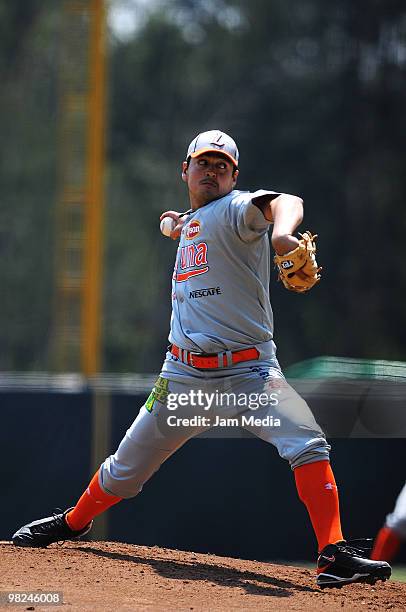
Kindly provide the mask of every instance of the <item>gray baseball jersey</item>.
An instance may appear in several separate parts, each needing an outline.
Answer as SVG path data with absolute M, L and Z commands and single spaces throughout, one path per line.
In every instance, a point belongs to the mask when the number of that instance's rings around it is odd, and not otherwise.
M 260 190 L 253 193 L 235 190 L 221 198 L 213 201 L 190 214 L 183 227 L 177 253 L 172 285 L 172 298 L 173 308 L 169 338 L 170 342 L 185 349 L 196 352 L 213 353 L 259 345 L 267 343 L 268 355 L 272 355 L 273 317 L 269 296 L 270 260 L 268 233 L 269 224 L 260 209 L 251 202 L 254 198 L 277 192 Z
M 159 377 L 148 399 L 124 437 L 115 454 L 107 458 L 100 468 L 100 484 L 106 491 L 122 497 L 134 497 L 159 466 L 189 439 L 220 424 L 242 427 L 276 447 L 280 455 L 290 463 L 292 469 L 306 463 L 328 459 L 330 447 L 306 403 L 286 382 L 276 359 L 273 337 L 273 319 L 269 296 L 270 258 L 268 235 L 269 223 L 252 199 L 265 195 L 279 195 L 275 192 L 261 190 L 253 193 L 234 190 L 225 196 L 209 203 L 190 214 L 185 221 L 180 239 L 173 276 L 172 300 L 173 308 L 169 341 L 182 349 L 200 353 L 221 353 L 255 346 L 259 351 L 259 359 L 220 368 L 199 370 L 168 352 Z M 175 413 L 169 403 L 172 396 L 186 397 L 187 401 L 178 404 Z M 198 404 L 193 400 L 203 394 L 207 405 Z M 252 404 L 260 395 L 266 400 L 262 406 Z

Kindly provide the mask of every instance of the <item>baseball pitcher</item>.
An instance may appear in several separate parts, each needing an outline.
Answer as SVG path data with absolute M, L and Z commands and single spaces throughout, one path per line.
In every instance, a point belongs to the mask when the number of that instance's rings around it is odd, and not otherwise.
M 243 427 L 276 447 L 281 457 L 289 462 L 293 472 L 299 497 L 307 508 L 318 543 L 317 584 L 323 588 L 358 582 L 372 583 L 390 578 L 391 569 L 387 562 L 366 559 L 363 550 L 343 537 L 340 521 L 338 492 L 329 460 L 330 447 L 306 403 L 286 382 L 276 357 L 273 316 L 269 295 L 270 257 L 268 230 L 272 227 L 272 243 L 279 278 L 287 289 L 301 293 L 308 291 L 320 280 L 320 269 L 317 265 L 315 238 L 309 231 L 295 237 L 294 232 L 303 219 L 303 202 L 299 197 L 265 189 L 250 192 L 236 189 L 239 167 L 239 152 L 233 139 L 222 131 L 212 130 L 197 135 L 190 143 L 182 167 L 182 178 L 189 193 L 190 209 L 185 213 L 169 211 L 161 216 L 162 231 L 178 242 L 172 282 L 172 313 L 168 348 L 161 372 L 148 399 L 122 440 L 116 452 L 104 461 L 76 505 L 62 513 L 23 526 L 13 536 L 14 545 L 44 547 L 51 543 L 81 537 L 91 529 L 94 517 L 124 499 L 136 496 L 148 480 L 171 455 L 192 437 L 213 427 L 234 426 Z

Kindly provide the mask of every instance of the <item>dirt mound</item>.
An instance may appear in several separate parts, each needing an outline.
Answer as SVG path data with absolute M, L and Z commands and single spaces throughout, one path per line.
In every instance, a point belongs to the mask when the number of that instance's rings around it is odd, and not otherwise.
M 46 549 L 31 549 L 17 548 L 9 543 L 0 543 L 1 570 L 0 575 L 0 591 L 37 591 L 48 592 L 63 591 L 64 611 L 179 610 L 270 610 L 352 610 L 406 610 L 406 584 L 391 581 L 378 583 L 373 587 L 369 585 L 349 585 L 341 589 L 319 590 L 315 584 L 313 571 L 301 568 L 152 547 L 137 546 L 112 542 L 79 542 L 53 545 Z M 47 611 L 61 609 L 28 602 L 14 609 Z M 10 606 L 0 608 L 10 610 Z

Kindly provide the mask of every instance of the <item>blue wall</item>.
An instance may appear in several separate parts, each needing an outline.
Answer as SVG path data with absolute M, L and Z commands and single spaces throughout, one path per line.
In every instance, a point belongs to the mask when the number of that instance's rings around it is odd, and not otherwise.
M 306 510 L 297 497 L 291 470 L 272 447 L 257 439 L 202 439 L 191 440 L 165 463 L 136 499 L 123 501 L 109 511 L 109 539 L 141 544 L 162 546 L 248 558 L 267 559 L 314 559 L 316 544 Z M 2 451 L 1 472 L 2 493 L 0 539 L 8 540 L 16 529 L 24 523 L 51 514 L 55 508 L 64 509 L 74 504 L 86 486 L 90 477 L 91 397 L 90 393 L 2 392 L 0 396 L 2 423 L 0 438 Z M 333 441 L 332 461 L 341 496 L 343 526 L 347 537 L 374 536 L 392 507 L 405 479 L 405 439 L 338 439 Z M 145 399 L 142 395 L 114 394 L 112 398 L 112 427 L 110 452 L 114 450 Z M 399 560 L 406 561 L 406 545 Z

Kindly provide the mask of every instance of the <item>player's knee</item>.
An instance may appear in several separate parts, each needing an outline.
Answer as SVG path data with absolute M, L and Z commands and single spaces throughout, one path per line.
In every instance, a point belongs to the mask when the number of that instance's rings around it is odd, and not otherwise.
M 289 461 L 292 470 L 302 465 L 322 460 L 329 460 L 329 453 L 331 447 L 323 436 L 318 436 L 310 439 L 297 442 L 296 445 L 291 447 L 284 457 Z
M 155 448 L 151 446 L 138 444 L 127 433 L 115 454 L 108 457 L 101 466 L 101 477 L 102 485 L 109 492 L 116 496 L 127 498 L 134 497 L 141 491 L 143 486 L 158 469 L 171 452 L 169 451 Z
M 114 456 L 110 456 L 105 460 L 100 469 L 100 474 L 102 486 L 107 492 L 119 497 L 126 498 L 135 497 L 142 489 L 143 483 L 137 475 L 135 471 L 127 466 L 120 465 L 114 460 Z

